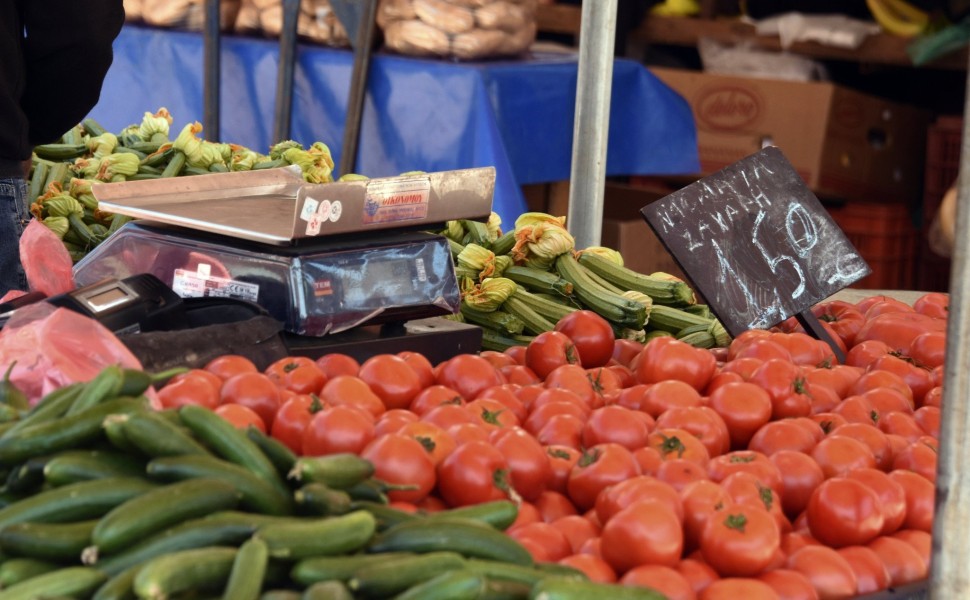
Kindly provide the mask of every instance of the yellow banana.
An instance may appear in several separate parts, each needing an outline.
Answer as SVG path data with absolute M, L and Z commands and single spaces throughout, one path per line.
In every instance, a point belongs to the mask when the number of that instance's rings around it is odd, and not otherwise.
M 651 14 L 662 16 L 691 16 L 700 13 L 700 4 L 695 0 L 665 0 L 665 1 L 652 7 Z
M 929 24 L 929 14 L 921 9 L 903 0 L 867 0 L 867 5 L 874 18 L 886 32 L 903 37 L 913 37 L 923 32 Z

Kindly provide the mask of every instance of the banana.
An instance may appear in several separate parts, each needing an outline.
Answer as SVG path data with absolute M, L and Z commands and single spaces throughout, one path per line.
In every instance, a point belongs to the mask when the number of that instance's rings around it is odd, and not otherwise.
M 697 15 L 700 11 L 700 6 L 697 0 L 666 0 L 663 2 L 653 6 L 650 12 L 655 15 L 673 17 L 688 16 Z
M 930 18 L 928 13 L 904 0 L 867 0 L 867 5 L 874 18 L 884 30 L 891 34 L 903 37 L 914 37 L 923 32 L 928 26 Z

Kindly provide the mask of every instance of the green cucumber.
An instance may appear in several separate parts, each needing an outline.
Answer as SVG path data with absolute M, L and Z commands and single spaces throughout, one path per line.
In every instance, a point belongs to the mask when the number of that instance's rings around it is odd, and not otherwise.
M 375 564 L 364 566 L 357 570 L 348 582 L 348 586 L 353 592 L 366 598 L 388 598 L 432 578 L 445 571 L 461 569 L 466 561 L 461 555 L 454 552 L 442 551 L 385 560 Z
M 271 557 L 295 560 L 315 556 L 341 554 L 355 552 L 363 548 L 372 538 L 376 530 L 376 519 L 367 511 L 359 510 L 345 515 L 312 519 L 294 519 L 290 522 L 262 526 L 254 536 L 265 541 Z
M 633 586 L 626 586 L 588 581 L 577 581 L 572 579 L 556 577 L 548 577 L 538 582 L 533 586 L 530 596 L 530 600 L 583 600 L 591 598 L 608 598 L 612 600 L 664 600 L 665 596 L 647 587 Z
M 374 474 L 374 467 L 371 462 L 353 453 L 338 453 L 323 456 L 301 457 L 297 459 L 288 477 L 304 483 L 309 482 L 321 483 L 335 489 L 341 489 L 345 490 L 365 480 Z
M 345 491 L 332 489 L 322 483 L 308 483 L 294 493 L 294 498 L 298 506 L 304 514 L 311 514 L 321 516 L 327 516 L 344 514 L 352 510 L 352 499 Z
M 301 600 L 354 600 L 354 597 L 350 590 L 341 581 L 327 581 L 316 583 L 308 587 L 302 595 Z
M 185 428 L 174 424 L 165 417 L 153 412 L 149 412 L 127 416 L 121 423 L 124 438 L 140 451 L 150 457 L 178 456 L 183 455 L 212 455 L 209 451 L 192 436 Z
M 216 511 L 230 509 L 237 505 L 241 496 L 232 484 L 221 480 L 206 478 L 197 478 L 163 486 L 134 498 L 116 507 L 103 517 L 92 533 L 92 543 L 98 553 L 110 554 L 130 546 L 138 540 L 185 520 L 209 514 Z
M 184 455 L 157 458 L 148 463 L 146 470 L 147 474 L 154 478 L 182 480 L 201 477 L 221 480 L 231 484 L 238 490 L 242 498 L 241 503 L 243 507 L 260 513 L 274 515 L 287 515 L 293 513 L 293 496 L 283 492 L 240 465 L 208 455 Z
M 258 446 L 274 466 L 281 477 L 286 478 L 292 469 L 297 459 L 297 455 L 287 446 L 277 439 L 262 432 L 254 426 L 251 425 L 246 428 L 246 436 Z
M 383 531 L 399 523 L 421 519 L 422 517 L 414 513 L 405 511 L 388 505 L 384 503 L 365 500 L 355 500 L 351 505 L 351 510 L 366 510 L 372 514 L 377 520 L 378 531 Z
M 513 564 L 500 560 L 480 559 L 472 558 L 467 561 L 465 568 L 485 576 L 489 580 L 514 582 L 531 586 L 553 574 L 539 567 L 540 562 L 533 566 L 525 566 Z M 568 578 L 583 580 L 588 579 L 580 572 L 576 571 L 575 574 L 567 575 Z
M 292 590 L 278 589 L 268 590 L 260 595 L 259 600 L 302 600 L 303 594 Z
M 473 505 L 453 508 L 431 513 L 426 517 L 427 519 L 446 518 L 466 518 L 480 521 L 502 531 L 511 526 L 518 516 L 518 505 L 514 502 L 507 500 L 497 500 Z
M 533 586 L 517 582 L 486 579 L 485 588 L 478 597 L 478 600 L 528 600 L 532 587 Z
M 530 553 L 517 541 L 491 526 L 471 519 L 439 519 L 419 519 L 398 524 L 378 534 L 368 546 L 368 552 L 407 551 L 414 552 L 453 551 L 466 556 L 504 561 L 525 566 L 531 566 L 535 563 Z
M 267 545 L 261 539 L 251 538 L 241 545 L 235 557 L 228 581 L 222 595 L 223 600 L 258 600 L 265 578 L 269 558 Z
M 144 474 L 144 463 L 132 456 L 110 451 L 98 450 L 83 450 L 81 451 L 67 451 L 52 457 L 44 464 L 43 475 L 47 483 L 53 486 L 60 486 L 95 479 L 102 479 L 112 477 L 134 477 Z
M 98 480 L 86 481 L 54 488 L 12 504 L 0 510 L 0 528 L 11 524 L 34 521 L 53 523 L 63 523 L 100 517 L 126 501 L 155 489 L 157 485 L 140 478 L 109 478 Z
M 179 593 L 191 590 L 196 592 L 215 591 L 222 590 L 229 578 L 237 552 L 237 548 L 214 546 L 182 551 L 163 555 L 149 561 L 138 572 L 134 581 L 134 589 L 138 597 L 148 600 L 163 600 L 174 596 Z
M 394 597 L 394 600 L 477 600 L 486 588 L 486 579 L 480 575 L 466 570 L 454 570 L 445 572 L 410 588 Z M 602 596 L 607 599 L 611 596 Z
M 117 397 L 120 393 L 123 376 L 121 367 L 117 365 L 109 365 L 105 367 L 86 384 L 83 390 L 68 409 L 64 416 L 69 417 L 91 408 L 111 398 Z
M 106 580 L 106 576 L 98 570 L 88 567 L 74 566 L 62 568 L 42 574 L 13 585 L 0 592 L 0 600 L 36 600 L 40 598 L 51 598 L 59 596 L 76 597 L 87 597 Z
M 79 563 L 82 550 L 90 544 L 91 534 L 98 521 L 98 519 L 68 523 L 49 523 L 33 522 L 15 523 L 0 529 L 0 549 L 5 555 L 44 560 Z
M 135 595 L 133 587 L 135 577 L 142 566 L 140 563 L 128 568 L 114 575 L 109 575 L 109 579 L 96 590 L 91 600 L 135 600 Z
M 384 553 L 380 554 L 356 554 L 333 556 L 319 556 L 300 560 L 293 567 L 290 573 L 291 580 L 301 585 L 306 586 L 330 580 L 348 581 L 356 571 L 367 566 L 406 556 L 414 556 L 414 553 Z
M 58 564 L 51 562 L 28 558 L 8 558 L 0 563 L 0 590 L 6 589 L 15 584 L 51 571 L 61 568 Z
M 5 432 L 4 437 L 19 429 L 43 422 L 57 419 L 63 415 L 73 403 L 75 399 L 83 390 L 85 383 L 74 383 L 58 389 L 45 396 L 24 416 Z

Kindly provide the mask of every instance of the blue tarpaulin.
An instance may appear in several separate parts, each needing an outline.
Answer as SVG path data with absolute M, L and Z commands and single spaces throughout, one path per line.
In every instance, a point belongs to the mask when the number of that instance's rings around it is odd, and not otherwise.
M 507 225 L 526 209 L 521 184 L 569 180 L 578 61 L 575 54 L 537 53 L 526 59 L 467 63 L 419 59 L 379 53 L 373 55 L 361 130 L 356 172 L 373 177 L 394 175 L 409 170 L 437 171 L 485 166 L 497 167 L 497 183 L 493 207 Z M 115 58 L 104 84 L 100 102 L 90 114 L 112 132 L 141 121 L 144 112 L 166 107 L 174 117 L 172 137 L 186 123 L 203 120 L 203 34 L 126 25 L 114 45 Z M 699 171 L 694 120 L 685 101 L 637 62 L 623 59 L 615 61 L 607 167 L 609 175 L 691 174 Z M 220 141 L 238 143 L 264 153 L 271 147 L 279 44 L 274 40 L 223 36 L 221 60 Z M 294 83 L 291 137 L 305 144 L 320 140 L 329 146 L 338 165 L 354 55 L 350 50 L 299 45 Z

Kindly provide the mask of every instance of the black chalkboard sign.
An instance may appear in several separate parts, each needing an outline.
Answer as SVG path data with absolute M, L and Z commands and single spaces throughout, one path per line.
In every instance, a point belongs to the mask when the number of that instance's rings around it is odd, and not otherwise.
M 748 329 L 769 327 L 796 315 L 816 337 L 826 338 L 822 329 L 814 320 L 808 308 L 870 273 L 870 268 L 779 149 L 768 147 L 641 209 L 641 213 L 730 333 L 735 336 Z

